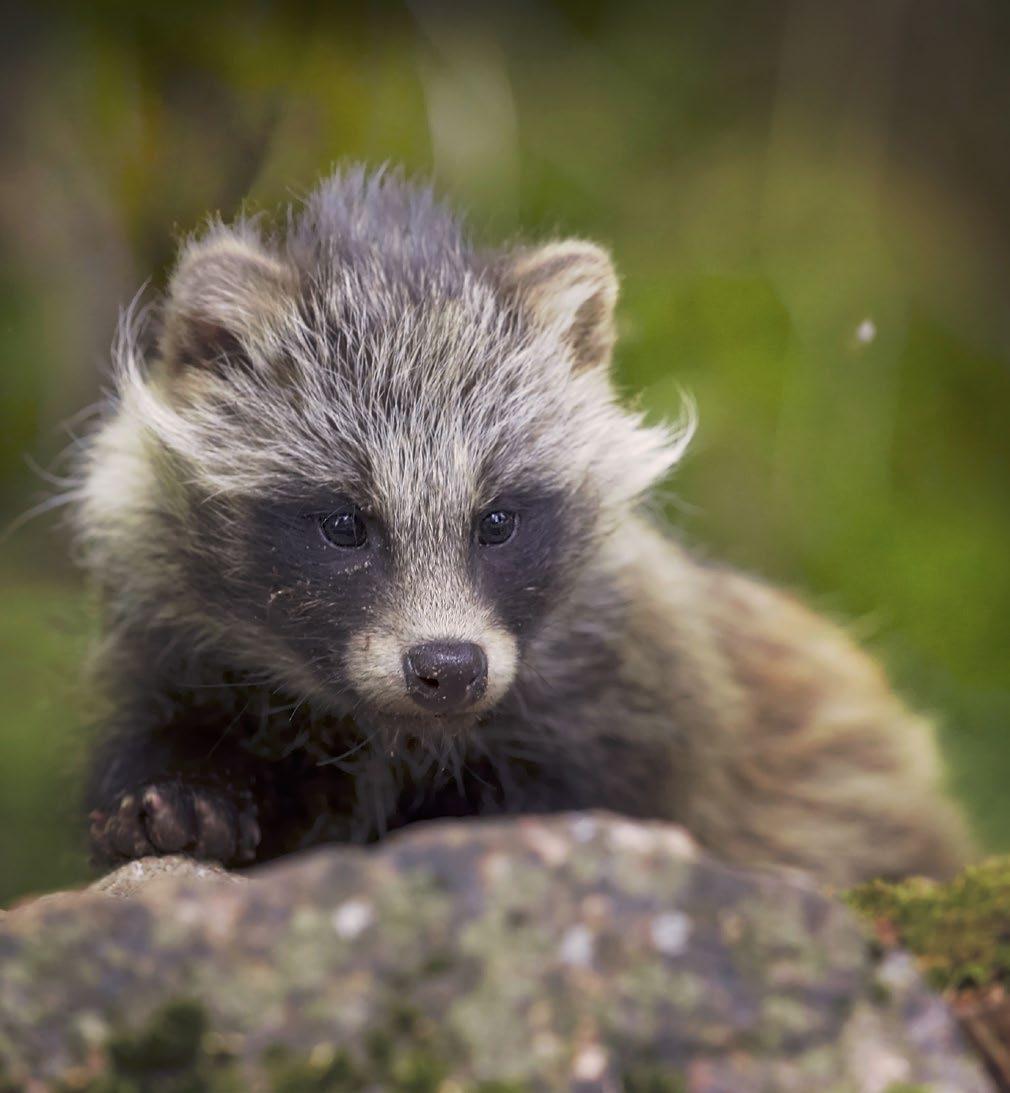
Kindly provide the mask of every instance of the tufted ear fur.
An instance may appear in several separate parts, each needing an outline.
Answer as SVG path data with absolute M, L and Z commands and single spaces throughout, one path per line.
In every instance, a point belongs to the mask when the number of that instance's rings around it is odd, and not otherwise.
M 271 327 L 292 304 L 295 285 L 295 273 L 270 254 L 252 233 L 220 228 L 183 248 L 170 283 L 161 338 L 161 355 L 173 375 L 198 367 L 222 373 L 232 367 L 256 371 L 267 352 Z
M 516 252 L 507 258 L 504 270 L 504 282 L 539 324 L 557 332 L 570 348 L 575 369 L 579 371 L 608 364 L 615 339 L 614 312 L 618 290 L 616 273 L 608 253 L 595 244 L 579 240 L 567 240 Z

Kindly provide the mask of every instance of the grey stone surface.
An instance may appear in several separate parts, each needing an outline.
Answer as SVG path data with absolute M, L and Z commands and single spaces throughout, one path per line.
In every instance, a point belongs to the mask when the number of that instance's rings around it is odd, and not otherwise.
M 679 828 L 593 813 L 556 817 L 444 822 L 414 827 L 371 849 L 325 848 L 254 871 L 247 883 L 182 858 L 133 863 L 86 891 L 34 902 L 0 921 L 0 1088 L 127 1090 L 167 1089 L 505 1091 L 538 1090 L 885 1093 L 914 1089 L 972 1093 L 992 1087 L 963 1049 L 953 1018 L 900 954 L 876 964 L 862 930 L 847 910 L 793 873 L 733 869 L 707 858 Z
M 126 864 L 99 879 L 90 886 L 90 890 L 114 896 L 127 897 L 133 896 L 168 878 L 201 880 L 210 878 L 221 879 L 237 884 L 245 880 L 241 875 L 230 873 L 216 863 L 199 862 L 183 855 L 169 855 L 161 857 L 147 857 Z

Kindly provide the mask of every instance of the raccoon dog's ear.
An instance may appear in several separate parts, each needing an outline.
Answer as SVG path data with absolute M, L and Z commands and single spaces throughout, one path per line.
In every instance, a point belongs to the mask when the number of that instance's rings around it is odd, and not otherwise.
M 504 282 L 539 324 L 557 332 L 570 348 L 575 369 L 580 370 L 608 364 L 615 339 L 614 312 L 618 290 L 617 277 L 610 257 L 604 249 L 592 243 L 579 240 L 566 240 L 516 252 L 506 258 L 503 268 Z
M 194 367 L 222 372 L 235 368 L 254 370 L 263 359 L 272 326 L 293 301 L 295 282 L 293 271 L 267 252 L 252 232 L 218 228 L 202 238 L 184 246 L 170 282 L 161 337 L 161 355 L 174 375 Z

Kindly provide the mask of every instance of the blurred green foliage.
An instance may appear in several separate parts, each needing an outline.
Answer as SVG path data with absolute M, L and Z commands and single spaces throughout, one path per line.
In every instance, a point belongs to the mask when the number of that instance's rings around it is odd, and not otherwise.
M 267 209 L 300 195 L 336 160 L 401 161 L 465 206 L 479 238 L 577 233 L 611 245 L 624 277 L 618 381 L 658 416 L 678 413 L 683 389 L 696 398 L 702 423 L 695 447 L 664 498 L 673 521 L 701 549 L 796 588 L 878 650 L 911 700 L 940 716 L 953 779 L 989 847 L 1010 848 L 1008 651 L 1010 647 L 1010 336 L 1005 305 L 1010 269 L 1010 157 L 1003 123 L 1010 100 L 1010 9 L 1000 4 L 781 2 L 742 6 L 726 0 L 500 5 L 493 14 L 417 1 L 406 5 L 331 6 L 89 4 L 12 18 L 6 42 L 0 221 L 0 512 L 12 519 L 50 490 L 23 463 L 25 451 L 60 471 L 61 422 L 96 398 L 118 309 L 149 276 L 157 292 L 178 239 L 214 210 Z M 71 805 L 88 704 L 77 678 L 90 622 L 57 516 L 46 515 L 20 529 L 2 548 L 0 615 L 0 899 L 83 876 L 80 825 Z

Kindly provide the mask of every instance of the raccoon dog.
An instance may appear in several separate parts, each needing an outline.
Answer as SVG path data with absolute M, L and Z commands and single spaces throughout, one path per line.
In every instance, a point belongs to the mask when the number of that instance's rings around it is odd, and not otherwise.
M 394 175 L 347 168 L 324 181 L 278 236 L 266 239 L 253 222 L 214 226 L 182 248 L 161 313 L 156 350 L 142 359 L 138 323 L 126 321 L 116 352 L 116 397 L 86 450 L 78 522 L 84 557 L 104 599 L 104 634 L 98 668 L 109 711 L 89 790 L 93 849 L 105 861 L 179 851 L 238 865 L 323 840 L 367 840 L 419 818 L 596 808 L 684 823 L 703 845 L 732 862 L 791 863 L 841 885 L 872 876 L 950 871 L 967 853 L 961 820 L 936 787 L 937 758 L 929 727 L 902 707 L 876 666 L 838 630 L 764 584 L 694 559 L 642 511 L 643 498 L 681 457 L 690 429 L 649 427 L 616 401 L 609 377 L 618 281 L 607 253 L 579 239 L 485 253 L 470 246 L 457 220 L 428 191 Z

